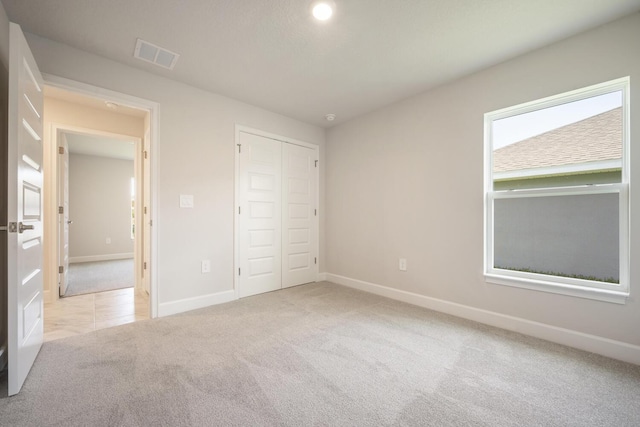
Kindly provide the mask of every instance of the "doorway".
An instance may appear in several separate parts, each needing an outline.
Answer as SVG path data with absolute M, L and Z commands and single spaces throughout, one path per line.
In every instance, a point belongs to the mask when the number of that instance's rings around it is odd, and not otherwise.
M 73 91 L 54 85 L 45 85 L 45 143 L 49 150 L 50 185 L 45 187 L 45 218 L 45 229 L 50 237 L 46 244 L 45 271 L 49 272 L 45 286 L 48 296 L 45 306 L 45 341 L 148 318 L 153 316 L 151 276 L 151 185 L 151 111 Z
M 136 177 L 136 153 L 140 151 L 140 138 L 93 131 L 64 128 L 54 125 L 57 130 L 56 137 L 58 149 L 59 253 L 59 297 L 67 297 L 134 287 L 136 279 L 140 280 L 141 276 L 134 273 L 136 239 L 140 238 L 136 232 L 136 207 L 140 202 L 136 189 L 136 184 L 140 177 Z

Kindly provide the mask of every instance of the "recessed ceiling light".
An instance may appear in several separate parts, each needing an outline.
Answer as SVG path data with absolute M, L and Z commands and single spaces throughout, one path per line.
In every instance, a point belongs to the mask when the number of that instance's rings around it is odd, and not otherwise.
M 328 121 L 332 121 L 335 120 L 336 116 L 335 114 L 331 113 L 325 115 L 325 119 Z
M 311 5 L 311 10 L 314 17 L 319 20 L 322 21 L 328 20 L 332 16 L 335 9 L 335 2 L 331 0 L 314 0 Z

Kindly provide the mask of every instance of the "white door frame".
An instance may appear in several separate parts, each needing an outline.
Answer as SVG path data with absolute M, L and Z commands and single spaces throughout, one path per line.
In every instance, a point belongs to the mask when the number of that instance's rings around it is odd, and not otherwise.
M 44 73 L 43 77 L 45 85 L 112 102 L 125 106 L 146 110 L 150 113 L 150 127 L 151 131 L 150 146 L 150 167 L 151 179 L 149 184 L 151 197 L 150 220 L 152 222 L 151 233 L 150 257 L 151 263 L 148 270 L 151 278 L 150 291 L 150 315 L 153 319 L 158 316 L 158 250 L 157 245 L 159 232 L 158 213 L 159 122 L 160 105 L 156 102 L 64 78 Z M 54 193 L 45 209 L 50 214 L 47 220 L 56 235 L 51 237 L 46 245 L 46 256 L 49 260 L 53 260 L 57 263 L 57 215 L 58 208 L 57 189 L 53 189 Z M 51 152 L 49 166 L 46 172 L 45 179 L 53 183 L 57 176 L 57 155 Z M 49 285 L 56 284 L 48 289 L 57 289 L 57 268 L 52 268 L 49 275 L 46 279 Z M 44 150 L 52 150 L 51 144 Z
M 240 197 L 239 191 L 240 173 L 240 154 L 238 148 L 240 141 L 240 133 L 243 132 L 272 139 L 291 144 L 302 146 L 316 151 L 316 158 L 320 158 L 318 145 L 271 133 L 246 126 L 236 124 L 235 129 L 235 142 L 234 151 L 235 155 L 234 202 L 234 268 L 233 272 L 235 299 L 239 299 L 239 276 L 238 271 L 240 263 L 239 256 L 239 216 L 238 212 Z M 316 252 L 318 255 L 318 267 L 320 264 L 320 249 L 319 218 L 322 213 L 319 207 L 319 201 L 320 193 L 319 189 L 320 181 L 319 173 L 320 169 L 318 167 L 318 178 L 316 181 L 316 198 L 315 203 L 318 208 L 318 214 L 314 219 L 317 232 L 316 245 Z M 316 276 L 315 281 L 319 281 L 319 269 L 316 269 Z
M 138 186 L 142 178 L 142 171 L 140 166 L 142 151 L 142 138 L 88 128 L 55 123 L 51 123 L 51 129 L 50 142 L 53 155 L 59 146 L 59 137 L 61 133 L 73 133 L 105 137 L 116 140 L 130 141 L 134 143 L 134 175 L 136 184 L 135 197 L 135 229 L 140 231 L 142 224 L 141 225 L 142 214 L 140 193 Z M 142 265 L 142 248 L 140 244 L 142 241 L 137 233 L 134 243 L 134 267 L 135 291 L 141 289 L 141 276 L 139 275 Z M 60 167 L 57 156 L 55 161 L 56 179 L 58 183 L 60 175 Z M 58 250 L 56 260 L 60 260 L 60 230 L 58 226 L 57 238 Z M 56 206 L 60 206 L 60 191 L 58 186 L 56 194 Z M 55 300 L 59 298 L 59 294 L 53 291 L 53 295 L 49 295 L 49 300 Z M 55 270 L 55 266 L 51 269 Z

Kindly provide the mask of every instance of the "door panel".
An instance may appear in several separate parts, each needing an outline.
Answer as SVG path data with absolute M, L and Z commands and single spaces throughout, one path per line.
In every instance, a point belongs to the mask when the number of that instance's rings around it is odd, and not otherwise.
M 239 156 L 239 235 L 240 273 L 239 282 L 240 298 L 281 288 L 281 154 L 281 142 L 242 132 L 240 136 L 241 150 Z
M 42 187 L 43 183 L 42 164 L 43 155 L 42 138 L 42 113 L 43 109 L 42 78 L 19 26 L 11 23 L 10 34 L 9 93 L 8 112 L 9 133 L 8 146 L 8 222 L 16 225 L 17 231 L 7 233 L 8 257 L 8 393 L 13 395 L 19 392 L 38 353 L 43 341 L 43 289 L 42 204 Z
M 316 201 L 317 173 L 315 158 L 315 150 L 297 145 L 282 143 L 282 178 L 284 186 L 282 195 L 283 217 L 283 230 L 282 287 L 288 287 L 316 281 L 317 274 L 317 256 L 316 252 L 317 242 L 317 235 L 315 215 L 317 215 Z

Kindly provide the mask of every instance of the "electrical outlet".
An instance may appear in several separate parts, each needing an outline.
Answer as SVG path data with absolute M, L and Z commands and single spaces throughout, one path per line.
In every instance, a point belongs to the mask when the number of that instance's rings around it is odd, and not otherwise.
M 407 271 L 407 260 L 404 258 L 400 258 L 399 261 L 399 270 L 402 271 Z
M 201 265 L 201 273 L 210 273 L 211 271 L 211 261 L 209 260 L 202 260 Z
M 106 239 L 106 244 L 111 244 L 111 239 L 112 238 L 108 237 Z

